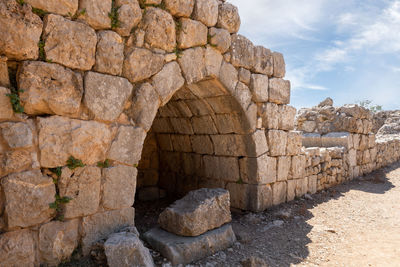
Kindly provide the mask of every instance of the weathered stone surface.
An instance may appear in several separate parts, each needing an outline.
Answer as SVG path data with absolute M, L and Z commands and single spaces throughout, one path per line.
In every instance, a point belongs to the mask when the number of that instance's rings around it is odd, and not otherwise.
M 272 185 L 273 197 L 273 204 L 276 205 L 283 203 L 286 201 L 287 189 L 287 185 L 286 181 L 282 181 L 284 182 L 277 182 Z
M 184 49 L 197 46 L 202 46 L 206 44 L 207 44 L 207 38 L 208 30 L 206 26 L 200 22 L 193 20 L 185 18 L 181 18 L 180 21 L 182 29 L 178 32 L 177 39 L 179 48 Z
M 124 57 L 124 46 L 123 39 L 118 34 L 113 31 L 101 31 L 97 33 L 98 40 L 96 52 L 96 62 L 94 68 L 95 71 L 109 74 L 114 75 L 121 75 Z
M 197 48 L 186 49 L 178 60 L 178 62 L 181 68 L 187 84 L 190 84 L 198 82 L 204 79 L 206 75 L 205 61 L 204 56 L 204 48 L 196 47 Z
M 46 55 L 46 59 L 73 69 L 90 70 L 95 63 L 95 53 L 97 41 L 97 37 L 95 31 L 84 23 L 76 22 L 65 19 L 61 16 L 50 14 L 45 17 L 44 22 L 44 29 L 43 36 L 45 43 L 44 51 Z
M 231 33 L 235 33 L 238 32 L 241 23 L 240 18 L 237 7 L 231 4 L 227 3 L 222 3 L 224 4 L 219 5 L 219 9 L 217 27 L 223 28 L 227 30 Z
M 146 133 L 142 128 L 138 127 L 124 126 L 120 126 L 116 137 L 112 144 L 108 154 L 107 158 L 114 160 L 118 162 L 133 165 L 139 162 L 143 145 L 145 139 Z
M 251 79 L 251 72 L 248 70 L 244 68 L 240 68 L 238 72 L 239 81 L 247 85 L 250 85 Z
M 249 69 L 251 69 L 254 64 L 254 46 L 252 42 L 245 37 L 241 35 L 237 34 L 233 34 L 231 38 L 231 45 L 230 49 L 231 59 L 231 63 L 236 67 L 243 67 Z
M 195 0 L 166 0 L 164 1 L 166 9 L 174 16 L 179 17 L 189 17 L 192 13 L 195 4 Z
M 194 19 L 200 21 L 207 26 L 210 27 L 214 26 L 217 23 L 218 19 L 218 1 L 214 0 L 196 0 L 195 7 L 194 5 L 193 15 L 192 15 Z
M 289 156 L 282 156 L 277 158 L 277 181 L 284 181 L 288 179 L 291 163 L 291 157 Z
M 145 240 L 149 243 L 152 248 L 158 251 L 174 265 L 183 264 L 187 264 L 193 261 L 201 259 L 209 255 L 211 255 L 221 250 L 223 250 L 233 245 L 236 240 L 236 238 L 232 229 L 231 225 L 226 225 L 197 237 L 183 237 L 174 235 L 159 228 L 155 228 L 145 233 L 144 236 Z
M 206 76 L 209 77 L 213 77 L 215 78 L 219 76 L 220 72 L 221 65 L 222 63 L 223 57 L 220 52 L 209 45 L 208 44 L 205 50 L 205 56 L 204 54 L 205 59 L 206 71 Z
M 87 72 L 84 79 L 85 89 L 84 103 L 93 114 L 95 119 L 103 121 L 115 121 L 121 113 L 127 100 L 131 94 L 133 87 L 127 79 L 93 72 Z
M 124 61 L 123 70 L 123 76 L 129 79 L 132 83 L 140 81 L 148 78 L 155 74 L 161 70 L 164 64 L 164 59 L 163 55 L 152 53 L 150 50 L 138 48 L 133 48 L 127 55 Z
M 0 87 L 4 87 L 8 88 L 10 86 L 10 82 L 8 69 L 7 62 L 7 57 L 3 56 L 0 56 Z
M 213 145 L 209 136 L 207 135 L 191 135 L 190 138 L 192 146 L 194 152 L 200 154 L 213 154 L 214 151 L 213 146 Z
M 48 264 L 56 266 L 61 262 L 67 260 L 72 254 L 75 249 L 78 245 L 78 240 L 79 236 L 78 232 L 79 220 L 75 219 L 76 220 L 64 221 L 66 222 L 56 221 L 50 222 L 41 226 L 39 232 L 39 247 L 40 255 L 44 262 Z
M 4 140 L 10 148 L 27 148 L 32 147 L 33 143 L 33 139 L 32 128 L 26 123 L 21 122 L 15 123 L 8 122 L 0 124 L 0 130 Z
M 277 163 L 276 158 L 267 156 L 268 155 L 263 155 L 256 158 L 241 158 L 239 162 L 240 162 L 240 176 L 243 182 L 251 184 L 267 184 L 275 182 L 277 178 Z
M 203 157 L 204 171 L 204 175 L 209 178 L 212 178 L 224 181 L 236 182 L 240 179 L 239 164 L 237 157 L 227 157 L 207 156 Z
M 279 113 L 279 107 L 277 104 L 273 103 L 264 103 L 261 108 L 261 111 L 260 111 L 262 119 L 262 126 L 267 129 L 278 129 L 279 127 L 280 114 Z
M 306 176 L 305 178 L 297 179 L 296 182 L 296 196 L 299 197 L 303 196 L 307 193 L 308 187 L 308 179 Z
M 1 182 L 5 200 L 5 215 L 7 219 L 8 228 L 11 229 L 18 227 L 27 227 L 45 222 L 50 220 L 54 213 L 54 210 L 50 209 L 49 204 L 55 201 L 54 195 L 56 194 L 55 186 L 51 178 L 46 176 L 43 176 L 39 169 L 20 173 L 11 174 L 4 178 L 3 178 Z
M 114 30 L 120 35 L 125 37 L 130 35 L 132 29 L 138 25 L 142 18 L 142 11 L 137 0 L 115 0 L 115 5 L 120 8 L 118 8 L 118 18 L 119 24 L 117 28 Z
M 287 138 L 288 134 L 284 131 L 278 130 L 269 130 L 267 134 L 268 145 L 269 147 L 269 152 L 271 156 L 282 156 L 286 155 Z
M 96 0 L 80 0 L 79 7 L 80 10 L 85 10 L 84 14 L 80 15 L 80 18 L 84 20 L 93 28 L 97 30 L 106 29 L 111 28 L 111 20 L 108 14 L 111 12 L 112 4 L 112 0 L 104 0 L 100 1 Z
M 322 146 L 321 139 L 321 135 L 317 133 L 303 133 L 302 141 L 302 145 L 306 147 L 320 147 Z
M 268 93 L 269 81 L 268 76 L 260 74 L 252 74 L 251 77 L 250 88 L 252 92 L 253 96 L 253 100 L 256 102 L 267 102 L 269 99 L 269 91 Z
M 277 52 L 274 52 L 273 55 L 273 76 L 279 78 L 283 78 L 285 75 L 286 70 L 285 69 L 285 63 L 284 58 L 282 54 Z
M 222 63 L 220 71 L 219 79 L 226 89 L 230 91 L 230 92 L 234 92 L 238 83 L 238 72 L 235 67 L 231 64 L 224 61 L 222 61 Z
M 177 62 L 170 62 L 163 67 L 163 69 L 152 78 L 152 84 L 153 88 L 157 91 L 160 97 L 161 101 L 161 105 L 165 105 L 169 101 L 176 91 L 180 89 L 184 84 L 185 81 L 181 73 L 181 70 Z
M 279 121 L 279 129 L 284 130 L 292 130 L 294 129 L 294 125 L 296 112 L 296 108 L 293 107 L 288 105 L 280 105 L 279 108 L 279 114 L 280 112 Z
M 273 78 L 269 80 L 269 101 L 278 104 L 289 104 L 290 100 L 290 81 L 285 80 L 281 79 Z
M 41 167 L 51 168 L 65 165 L 67 160 L 71 156 L 81 160 L 86 164 L 94 164 L 100 161 L 104 161 L 106 152 L 111 142 L 112 135 L 109 127 L 104 124 L 92 121 L 87 121 L 75 120 L 57 116 L 38 119 L 39 140 L 40 158 Z
M 36 152 L 31 152 L 28 150 L 22 149 L 24 150 L 18 149 L 20 150 L 16 150 L 5 152 L 0 153 L 0 177 L 4 176 L 10 173 L 20 172 L 26 170 L 33 168 L 39 168 L 37 161 L 37 156 Z M 0 149 L 4 149 L 1 146 Z
M 176 36 L 175 23 L 172 16 L 167 12 L 163 10 L 158 8 L 153 8 L 151 7 L 146 9 L 146 13 L 143 17 L 142 23 L 142 27 L 145 32 L 145 42 L 154 48 L 158 48 L 164 50 L 168 52 L 172 52 L 176 45 Z
M 136 181 L 137 172 L 136 168 L 122 165 L 118 165 L 118 166 L 107 168 L 103 170 L 102 187 L 102 202 L 103 206 L 107 209 L 119 209 L 125 207 L 129 207 L 133 205 L 135 197 Z
M 119 233 L 115 233 L 111 235 L 104 244 L 104 248 L 107 259 L 108 266 L 113 267 L 121 267 L 136 266 L 151 267 L 155 266 L 151 255 L 149 251 L 142 243 L 137 235 L 133 233 L 127 232 L 123 232 Z
M 98 210 L 100 199 L 101 171 L 99 167 L 87 166 L 88 167 L 76 168 L 75 170 L 71 170 L 67 167 L 63 168 L 61 176 L 58 183 L 60 197 L 68 197 L 72 199 L 69 202 L 63 205 L 63 216 L 68 219 L 94 214 Z
M 270 50 L 261 46 L 255 46 L 254 49 L 254 64 L 252 67 L 252 71 L 258 73 L 264 74 L 269 76 L 270 78 L 273 74 L 273 58 L 272 54 Z
M 230 206 L 229 192 L 223 189 L 210 189 L 205 188 L 190 192 L 185 197 L 175 202 L 160 214 L 158 222 L 162 228 L 172 233 L 183 236 L 198 236 L 212 229 L 220 227 L 222 225 L 231 221 Z
M 317 191 L 317 182 L 318 176 L 316 175 L 312 175 L 314 176 L 309 176 L 308 179 L 308 193 L 313 194 L 315 194 Z
M 77 12 L 79 0 L 30 0 L 26 0 L 25 3 L 29 4 L 33 7 L 39 9 L 52 13 L 55 13 L 61 15 L 70 15 L 70 14 L 74 15 Z
M 318 107 L 320 107 L 333 106 L 333 100 L 329 97 L 326 98 L 326 99 L 318 104 Z
M 111 234 L 116 232 L 126 227 L 130 226 L 134 226 L 134 208 L 129 207 L 119 210 L 107 211 L 99 213 L 89 216 L 83 218 L 80 227 L 80 232 L 82 235 L 82 251 L 84 255 L 88 255 L 90 251 L 93 244 L 99 240 L 106 238 Z
M 349 149 L 351 148 L 353 143 L 352 140 L 351 134 L 346 132 L 333 132 L 325 135 L 321 136 L 321 145 L 324 147 L 328 147 L 341 146 L 346 148 Z M 358 147 L 358 143 L 357 141 L 357 145 Z
M 27 229 L 22 230 L 14 231 L 4 233 L 0 235 L 0 252 L 1 266 L 14 267 L 24 266 L 31 267 L 35 266 L 35 242 L 33 237 L 33 233 Z
M 224 29 L 216 28 L 215 29 L 214 27 L 209 29 L 210 43 L 213 46 L 217 49 L 222 53 L 225 53 L 230 48 L 231 42 L 231 37 L 228 31 Z
M 301 153 L 302 143 L 302 135 L 300 131 L 289 131 L 287 136 L 288 136 L 286 152 L 286 155 L 297 155 Z
M 31 11 L 31 7 L 28 5 L 20 5 L 15 1 L 8 0 L 0 2 L 0 28 L 2 29 L 0 33 L 0 54 L 4 55 L 11 60 L 24 60 L 37 59 L 39 54 L 38 44 L 42 32 L 43 24 L 40 18 Z
M 83 91 L 83 80 L 81 74 L 75 72 L 57 64 L 53 64 L 36 61 L 25 61 L 22 65 L 19 71 L 18 78 L 19 89 L 23 91 L 20 95 L 21 102 L 24 107 L 24 112 L 31 115 L 46 114 L 55 114 L 69 116 L 76 114 L 80 108 Z
M 305 175 L 306 159 L 304 155 L 297 155 L 292 157 L 291 170 L 291 177 L 295 179 L 298 178 L 303 178 Z

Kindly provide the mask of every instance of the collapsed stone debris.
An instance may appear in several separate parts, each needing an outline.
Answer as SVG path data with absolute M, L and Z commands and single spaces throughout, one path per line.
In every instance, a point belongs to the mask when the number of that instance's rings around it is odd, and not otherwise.
M 202 188 L 222 188 L 229 191 L 231 207 L 245 210 L 262 211 L 272 206 L 367 173 L 398 160 L 400 156 L 398 126 L 394 113 L 373 117 L 369 111 L 355 105 L 335 108 L 329 99 L 317 107 L 299 111 L 295 121 L 296 109 L 290 106 L 290 82 L 285 79 L 285 62 L 282 54 L 254 44 L 239 33 L 240 18 L 236 7 L 222 0 L 146 0 L 103 1 L 83 0 L 1 0 L 0 6 L 0 258 L 4 266 L 35 266 L 41 264 L 55 265 L 69 258 L 77 247 L 85 255 L 89 255 L 93 245 L 126 227 L 134 225 L 134 205 L 136 189 L 141 199 L 156 199 L 167 195 L 184 196 L 190 191 Z M 230 227 L 210 223 L 203 228 L 215 236 L 224 236 L 228 244 L 234 236 Z M 137 250 L 143 250 L 134 235 L 122 234 L 113 236 L 109 244 L 135 244 Z M 194 234 L 201 230 L 194 225 Z M 74 167 L 66 161 L 77 163 Z

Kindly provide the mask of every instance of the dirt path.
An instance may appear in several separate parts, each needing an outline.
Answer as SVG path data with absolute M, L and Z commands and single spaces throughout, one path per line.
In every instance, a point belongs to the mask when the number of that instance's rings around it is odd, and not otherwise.
M 313 195 L 311 199 L 300 199 L 279 206 L 267 212 L 256 214 L 235 214 L 233 225 L 240 241 L 232 248 L 197 262 L 194 266 L 239 266 L 240 262 L 247 257 L 254 256 L 264 259 L 271 266 L 396 266 L 400 266 L 400 162 L 381 171 L 336 187 L 330 190 Z

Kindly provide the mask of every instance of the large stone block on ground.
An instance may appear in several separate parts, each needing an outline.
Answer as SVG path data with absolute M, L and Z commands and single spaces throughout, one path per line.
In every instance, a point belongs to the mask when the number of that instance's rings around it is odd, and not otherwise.
M 172 52 L 176 45 L 176 26 L 172 16 L 168 12 L 158 8 L 149 7 L 151 8 L 147 8 L 142 20 L 141 24 L 142 28 L 145 32 L 145 42 L 149 45 L 154 48 L 158 48 L 164 50 L 168 52 Z
M 181 73 L 181 70 L 177 62 L 170 62 L 163 67 L 163 69 L 152 78 L 152 84 L 154 88 L 158 93 L 160 97 L 161 101 L 161 105 L 165 105 L 171 99 L 175 92 L 183 86 L 185 81 Z
M 87 72 L 85 76 L 85 90 L 84 103 L 94 115 L 95 119 L 110 122 L 117 119 L 123 110 L 125 104 L 132 92 L 133 86 L 127 79 L 93 72 Z
M 103 29 L 107 29 L 111 27 L 111 19 L 109 15 L 111 11 L 112 5 L 112 0 L 104 0 L 100 1 L 96 0 L 80 0 L 79 7 L 80 10 L 85 10 L 85 12 L 80 15 L 80 19 L 82 19 L 88 23 L 91 27 L 97 30 Z
M 51 265 L 57 266 L 61 262 L 69 259 L 75 249 L 77 248 L 78 244 L 79 232 L 78 234 L 79 219 L 74 220 L 66 221 L 65 222 L 57 221 L 50 222 L 41 226 L 39 232 L 39 247 L 40 255 L 44 262 Z
M 83 82 L 82 75 L 60 65 L 36 61 L 26 61 L 22 64 L 18 74 L 18 80 L 19 88 L 22 92 L 20 95 L 21 102 L 24 107 L 24 112 L 31 115 L 46 114 L 54 114 L 66 116 L 77 114 L 80 108 L 83 91 Z
M 31 5 L 32 7 L 46 11 L 51 13 L 55 13 L 61 15 L 70 15 L 70 14 L 74 15 L 77 12 L 79 0 L 25 0 L 24 2 Z
M 145 240 L 149 243 L 152 248 L 158 251 L 174 265 L 183 264 L 187 264 L 213 254 L 221 250 L 223 250 L 233 245 L 236 240 L 235 234 L 232 229 L 231 225 L 226 225 L 196 237 L 184 237 L 175 235 L 159 228 L 155 228 L 145 233 L 144 236 Z
M 22 60 L 37 59 L 39 54 L 38 44 L 42 32 L 43 24 L 39 16 L 32 13 L 30 5 L 20 5 L 15 1 L 8 0 L 0 2 L 0 54 L 4 55 L 11 60 Z
M 123 66 L 123 76 L 129 79 L 129 81 L 133 83 L 149 78 L 161 70 L 164 64 L 164 56 L 160 54 L 156 54 L 146 49 L 138 48 L 134 48 L 129 51 L 126 55 Z
M 95 71 L 109 74 L 114 75 L 121 75 L 124 57 L 124 42 L 122 38 L 118 34 L 113 31 L 101 31 L 97 33 L 98 40 L 96 52 L 96 62 L 94 68 Z
M 5 212 L 4 216 L 6 217 L 8 228 L 11 229 L 18 227 L 27 227 L 49 221 L 53 216 L 55 211 L 49 207 L 49 204 L 55 201 L 56 190 L 52 179 L 47 176 L 43 176 L 40 170 L 35 170 L 12 174 L 2 179 L 1 183 L 4 194 L 5 202 Z
M 128 232 L 121 232 L 119 233 L 114 233 L 108 238 L 104 244 L 104 249 L 107 260 L 108 266 L 113 267 L 125 267 L 134 266 L 149 267 L 153 267 L 154 265 L 153 259 L 148 249 L 144 246 L 139 238 L 136 234 Z
M 73 69 L 90 70 L 95 63 L 95 53 L 97 41 L 96 32 L 86 24 L 69 20 L 61 16 L 50 14 L 45 17 L 44 22 L 44 30 L 43 37 L 45 42 L 45 46 L 44 48 L 47 60 L 52 60 L 52 62 L 58 63 Z
M 31 267 L 35 266 L 35 243 L 34 239 L 33 234 L 30 230 L 26 229 L 11 232 L 7 232 L 0 235 L 0 258 L 1 260 L 0 265 L 6 267 L 15 267 L 24 266 Z
M 240 26 L 241 22 L 239 14 L 238 9 L 237 7 L 231 4 L 227 3 L 222 3 L 224 4 L 219 5 L 219 12 L 218 16 L 217 27 L 222 28 L 227 30 L 231 33 L 235 33 L 239 31 Z
M 198 236 L 208 231 L 231 221 L 229 191 L 222 189 L 210 189 L 204 188 L 198 190 L 189 192 L 185 197 L 175 202 L 160 214 L 158 222 L 162 228 L 172 233 L 183 236 Z
M 202 46 L 207 44 L 207 39 L 208 29 L 205 25 L 198 21 L 185 18 L 182 18 L 180 21 L 182 29 L 178 32 L 177 39 L 179 48 L 184 49 L 197 46 Z
M 67 204 L 63 204 L 63 216 L 67 219 L 90 215 L 96 213 L 98 209 L 100 201 L 101 169 L 97 167 L 87 166 L 88 167 L 76 168 L 75 170 L 71 170 L 67 167 L 62 168 L 62 173 L 58 183 L 60 197 L 67 197 L 71 199 Z
M 109 126 L 102 123 L 91 121 L 85 121 L 70 119 L 58 116 L 54 116 L 46 118 L 38 118 L 39 139 L 40 159 L 41 166 L 51 168 L 65 165 L 69 157 L 72 156 L 83 161 L 86 164 L 94 164 L 100 161 L 104 161 L 108 149 L 111 142 L 112 135 Z
M 9 94 L 11 93 L 10 90 L 4 87 L 0 87 L 0 120 L 5 120 L 10 119 L 12 118 L 14 113 L 13 110 L 10 100 L 10 98 L 5 94 Z
M 137 172 L 136 168 L 122 165 L 118 165 L 118 166 L 107 168 L 103 170 L 102 189 L 103 194 L 102 197 L 102 203 L 104 208 L 109 209 L 119 209 L 125 207 L 129 207 L 133 205 L 135 197 L 136 181 Z
M 122 163 L 133 165 L 138 163 L 140 159 L 143 146 L 146 135 L 146 133 L 143 129 L 139 127 L 125 126 L 120 126 L 117 135 L 115 139 L 112 143 L 107 158 Z
M 290 81 L 276 78 L 273 78 L 269 80 L 269 101 L 278 104 L 289 104 L 290 100 Z
M 106 238 L 111 234 L 117 232 L 126 227 L 130 226 L 134 226 L 134 217 L 135 213 L 134 208 L 130 207 L 119 210 L 107 211 L 99 213 L 83 218 L 80 228 L 80 232 L 82 235 L 82 251 L 84 255 L 88 255 L 90 251 L 93 244 L 98 241 Z

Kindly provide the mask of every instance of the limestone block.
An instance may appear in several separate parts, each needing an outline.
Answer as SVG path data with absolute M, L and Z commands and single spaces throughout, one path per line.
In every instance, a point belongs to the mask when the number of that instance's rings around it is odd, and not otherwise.
M 192 152 L 191 142 L 190 139 L 189 135 L 178 135 L 174 134 L 176 135 L 171 135 L 171 140 L 173 145 L 174 151 L 183 152 L 188 152 L 188 153 Z
M 98 241 L 102 239 L 107 238 L 109 235 L 129 226 L 134 226 L 134 208 L 129 207 L 122 209 L 118 210 L 106 211 L 82 218 L 82 221 L 80 227 L 80 232 L 82 235 L 82 251 L 84 255 L 88 255 L 93 244 Z
M 352 137 L 353 145 L 354 149 L 358 150 L 360 149 L 360 145 L 361 135 L 359 134 L 353 134 L 351 135 Z
M 133 83 L 149 78 L 161 70 L 164 64 L 164 59 L 163 55 L 153 53 L 149 50 L 140 48 L 132 48 L 126 55 L 123 65 L 123 76 L 130 80 L 129 81 Z
M 237 157 L 226 157 L 208 156 L 204 156 L 203 159 L 204 172 L 206 177 L 226 181 L 236 182 L 240 179 L 239 164 Z
M 84 23 L 72 21 L 57 15 L 50 14 L 45 17 L 44 22 L 44 28 L 43 37 L 45 42 L 45 46 L 44 48 L 47 60 L 52 60 L 52 62 L 61 64 L 72 69 L 90 70 L 95 63 L 95 53 L 97 41 L 97 37 L 95 31 Z
M 118 18 L 119 24 L 115 31 L 122 36 L 126 37 L 130 35 L 133 28 L 138 25 L 142 18 L 142 11 L 139 4 L 138 0 L 116 0 L 114 4 L 118 7 Z
M 266 133 L 269 149 L 269 154 L 272 156 L 282 156 L 286 155 L 286 151 L 288 135 L 287 132 L 279 130 L 270 130 Z
M 283 78 L 285 75 L 286 70 L 285 69 L 285 63 L 284 58 L 282 54 L 277 52 L 275 52 L 272 54 L 273 58 L 273 76 L 279 78 Z
M 102 202 L 103 206 L 107 209 L 119 209 L 125 207 L 129 207 L 133 205 L 135 196 L 136 182 L 137 170 L 133 167 L 118 165 L 118 166 L 107 168 L 103 170 L 102 186 Z
M 200 21 L 204 24 L 209 27 L 212 27 L 217 23 L 218 19 L 218 1 L 214 0 L 196 0 L 192 16 L 193 16 L 193 19 Z
M 270 50 L 261 46 L 255 46 L 254 49 L 254 63 L 252 67 L 252 71 L 256 73 L 264 74 L 270 77 L 273 75 L 273 58 L 272 54 Z
M 274 183 L 277 179 L 277 159 L 273 157 L 270 157 L 266 155 L 263 155 L 256 158 L 250 158 L 244 157 L 239 160 L 240 166 L 240 174 L 241 178 L 245 183 L 254 184 L 267 184 Z
M 251 109 L 252 94 L 250 90 L 244 83 L 240 82 L 238 82 L 234 92 L 232 94 L 245 112 Z
M 37 163 L 37 156 L 36 152 L 31 152 L 28 150 L 16 150 L 12 151 L 5 152 L 0 154 L 0 177 L 4 176 L 10 173 L 20 172 L 29 169 L 34 168 L 38 168 Z
M 286 151 L 286 155 L 297 155 L 301 153 L 302 143 L 302 135 L 300 131 L 289 131 L 288 134 L 287 146 Z
M 173 133 L 174 131 L 174 129 L 173 129 L 170 121 L 169 118 L 157 118 L 157 116 L 154 120 L 152 127 L 154 131 L 154 132 L 161 133 Z
M 33 136 L 31 127 L 29 124 L 22 122 L 12 123 L 10 122 L 0 123 L 0 130 L 5 141 L 7 145 L 11 148 L 27 148 L 32 147 L 33 143 Z
M 84 79 L 85 91 L 84 102 L 85 104 L 97 120 L 111 122 L 116 120 L 121 113 L 127 100 L 131 95 L 133 87 L 127 79 L 93 72 L 87 72 Z
M 292 130 L 294 129 L 294 125 L 296 112 L 296 108 L 286 105 L 279 105 L 279 114 L 280 112 L 279 121 L 279 129 L 284 130 Z
M 43 176 L 39 169 L 25 172 L 11 174 L 3 178 L 1 182 L 5 200 L 5 211 L 4 215 L 7 221 L 8 228 L 11 229 L 18 227 L 27 227 L 49 221 L 54 214 L 54 210 L 50 209 L 49 204 L 55 201 L 54 195 L 56 194 L 55 186 L 51 178 L 46 176 Z
M 149 131 L 153 123 L 153 121 L 157 113 L 158 108 L 160 104 L 159 96 L 152 86 L 148 83 L 144 83 L 134 89 L 131 108 L 128 111 L 129 117 L 133 119 L 136 124 L 141 127 L 147 131 Z
M 205 51 L 204 48 L 198 47 L 194 48 L 183 50 L 181 57 L 177 59 L 180 66 L 184 76 L 187 84 L 190 84 L 198 82 L 204 79 L 206 75 L 206 69 L 204 55 Z
M 281 182 L 277 182 L 273 184 L 272 185 L 273 204 L 276 205 L 286 202 L 287 188 L 287 182 L 285 181 Z
M 228 91 L 233 92 L 235 91 L 238 81 L 238 72 L 235 67 L 231 64 L 224 61 L 223 61 L 221 66 L 219 79 Z
M 323 135 L 321 138 L 321 143 L 323 147 L 332 147 L 337 146 L 344 147 L 349 150 L 352 146 L 351 134 L 346 132 L 333 132 Z
M 305 175 L 305 173 L 306 159 L 304 155 L 298 155 L 292 157 L 291 170 L 291 177 L 295 179 L 299 178 L 303 178 Z
M 218 131 L 211 116 L 207 115 L 208 116 L 195 117 L 191 118 L 191 120 L 193 128 L 193 132 L 197 134 L 216 134 L 219 132 Z
M 278 129 L 279 127 L 279 123 L 281 114 L 279 112 L 279 107 L 277 104 L 273 103 L 263 103 L 262 106 L 260 113 L 261 113 L 262 121 L 262 126 L 267 129 Z
M 94 66 L 94 70 L 98 72 L 114 75 L 121 75 L 124 57 L 124 46 L 123 39 L 118 34 L 113 31 L 100 31 L 96 34 L 98 39 L 96 53 L 96 62 Z
M 0 88 L 3 87 L 4 87 L 8 88 L 10 85 L 10 81 L 9 77 L 7 61 L 7 57 L 3 56 L 0 56 Z M 1 95 L 4 92 L 0 92 Z M 1 111 L 0 113 L 1 115 Z
M 81 168 L 76 168 L 75 170 L 71 170 L 67 167 L 63 168 L 61 176 L 58 183 L 60 197 L 68 197 L 72 199 L 67 203 L 63 204 L 63 215 L 66 219 L 90 215 L 96 213 L 98 209 L 100 200 L 101 176 L 101 172 L 100 168 L 89 166 Z
M 117 135 L 115 139 L 112 143 L 107 158 L 114 160 L 118 162 L 133 165 L 139 162 L 144 141 L 146 136 L 146 132 L 142 128 L 138 127 L 124 126 L 120 126 Z
M 184 49 L 197 46 L 202 46 L 207 44 L 207 38 L 208 30 L 206 26 L 199 21 L 193 20 L 186 18 L 181 18 L 180 22 L 182 29 L 178 32 L 177 39 L 179 48 Z
M 343 154 L 345 150 L 343 147 L 331 147 L 326 150 L 328 151 L 331 158 L 334 159 L 341 159 Z
M 314 176 L 309 176 L 308 179 L 308 193 L 313 194 L 315 194 L 317 191 L 317 175 L 312 175 Z
M 161 101 L 161 105 L 165 105 L 169 101 L 176 91 L 180 89 L 184 84 L 185 81 L 181 74 L 181 70 L 178 63 L 174 62 L 170 62 L 163 67 L 163 69 L 152 78 L 152 84 L 153 88 L 157 91 L 160 97 Z
M 148 9 L 147 7 L 141 23 L 142 24 L 141 28 L 145 31 L 145 42 L 149 45 L 154 48 L 158 48 L 164 50 L 168 52 L 173 52 L 176 45 L 176 32 L 175 28 L 176 26 L 172 16 L 168 12 L 158 8 L 149 7 Z
M 172 265 L 185 264 L 201 259 L 232 246 L 236 240 L 236 238 L 231 226 L 228 224 L 197 237 L 182 237 L 167 232 L 159 228 L 154 228 L 144 234 L 144 238 L 148 244 L 149 243 L 152 248 L 158 251 L 172 263 Z
M 289 104 L 290 100 L 290 81 L 285 80 L 276 78 L 273 78 L 269 80 L 269 101 L 278 104 Z
M 213 145 L 209 136 L 207 135 L 191 135 L 190 138 L 193 150 L 193 152 L 200 154 L 208 154 L 210 155 L 214 153 Z
M 321 135 L 317 133 L 303 133 L 302 141 L 302 145 L 306 147 L 321 147 L 322 145 L 321 139 Z
M 111 27 L 111 20 L 108 14 L 111 12 L 112 4 L 112 0 L 105 0 L 100 2 L 96 0 L 81 0 L 79 4 L 79 10 L 85 10 L 84 14 L 80 14 L 80 19 L 84 20 L 93 28 L 97 30 L 107 29 Z
M 364 151 L 368 149 L 369 147 L 369 137 L 370 136 L 362 134 L 364 135 L 361 135 L 359 149 L 362 151 Z
M 220 134 L 225 134 L 236 133 L 240 134 L 245 133 L 241 130 L 246 126 L 240 124 L 242 124 L 243 123 L 239 114 L 216 114 L 214 119 L 217 129 Z
M 303 178 L 295 180 L 296 182 L 296 196 L 299 197 L 300 197 L 306 194 L 308 190 L 308 178 L 306 177 L 304 178 Z
M 81 160 L 86 164 L 94 164 L 105 159 L 106 152 L 111 142 L 112 135 L 109 127 L 104 124 L 92 121 L 85 121 L 70 119 L 58 116 L 51 116 L 53 117 L 41 118 L 38 119 L 39 140 L 40 158 L 41 167 L 51 168 L 65 165 L 67 160 L 71 156 Z
M 170 121 L 172 126 L 175 133 L 184 134 L 190 134 L 188 135 L 194 134 L 193 128 L 189 118 L 170 118 Z
M 288 202 L 294 200 L 296 196 L 296 180 L 288 180 L 287 183 L 287 200 Z
M 219 77 L 221 65 L 223 60 L 223 57 L 220 52 L 216 49 L 209 45 L 207 45 L 206 48 L 204 56 L 205 58 L 206 72 L 206 76 L 209 77 L 213 77 L 215 78 Z
M 13 110 L 10 100 L 10 98 L 5 95 L 10 93 L 10 90 L 4 87 L 0 87 L 0 120 L 4 120 L 11 119 L 13 116 Z
M 38 44 L 42 32 L 43 24 L 39 16 L 35 15 L 32 11 L 30 5 L 20 5 L 15 1 L 1 1 L 0 6 L 0 28 L 2 29 L 0 33 L 0 54 L 5 55 L 10 60 L 34 60 L 38 58 Z
M 215 154 L 217 155 L 226 156 L 247 156 L 248 149 L 246 146 L 246 141 L 248 141 L 245 136 L 233 134 L 228 134 L 230 135 L 211 135 L 212 141 L 214 145 Z
M 368 135 L 368 148 L 370 148 L 370 149 L 375 147 L 375 134 L 371 133 L 369 134 Z
M 77 12 L 79 0 L 60 0 L 62 1 L 56 0 L 26 0 L 25 3 L 29 4 L 33 7 L 39 9 L 41 9 L 48 12 L 66 16 L 71 14 L 73 15 Z
M 125 267 L 132 266 L 132 264 L 139 266 L 147 267 L 151 267 L 155 266 L 151 255 L 149 251 L 142 243 L 137 235 L 133 233 L 127 232 L 121 232 L 110 235 L 104 244 L 104 249 L 107 260 L 108 266 L 113 267 Z
M 268 89 L 269 85 L 268 76 L 260 74 L 252 74 L 251 77 L 250 88 L 252 92 L 253 96 L 253 100 L 256 102 L 267 102 L 269 99 L 269 94 Z
M 229 192 L 224 189 L 212 189 L 204 188 L 194 191 L 192 191 L 182 199 L 175 201 L 172 205 L 168 207 L 160 214 L 158 222 L 162 228 L 172 233 L 183 236 L 198 236 L 208 231 L 219 227 L 222 225 L 231 221 Z
M 217 49 L 222 53 L 225 53 L 230 48 L 231 42 L 231 38 L 230 34 L 227 30 L 219 28 L 215 28 L 213 27 L 209 29 L 210 43 L 211 45 Z M 215 1 L 213 0 L 212 0 L 210 1 Z
M 231 45 L 230 49 L 231 59 L 231 63 L 236 67 L 243 67 L 247 69 L 251 69 L 254 64 L 254 46 L 252 42 L 245 37 L 241 35 L 237 34 L 233 34 L 231 38 Z
M 71 255 L 78 245 L 79 234 L 78 231 L 79 222 L 78 218 L 73 220 L 65 221 L 66 222 L 57 221 L 53 221 L 48 223 L 41 226 L 39 232 L 39 247 L 40 255 L 44 262 L 50 265 L 56 266 L 63 261 L 68 260 Z
M 80 108 L 83 91 L 83 80 L 81 74 L 78 73 L 59 65 L 36 61 L 26 61 L 22 64 L 18 74 L 19 89 L 23 91 L 20 95 L 21 102 L 24 107 L 24 112 L 31 115 L 44 114 L 55 114 L 69 116 L 76 114 Z
M 283 181 L 288 180 L 290 171 L 291 163 L 291 157 L 289 156 L 282 156 L 277 158 L 277 181 Z
M 250 85 L 251 79 L 251 72 L 248 70 L 244 68 L 240 68 L 238 72 L 239 81 L 247 85 Z
M 34 239 L 33 234 L 29 229 L 25 229 L 23 230 L 13 231 L 4 233 L 0 235 L 0 257 L 2 266 L 8 266 L 13 267 L 24 266 L 31 267 L 35 266 L 35 243 Z
M 150 5 L 160 5 L 162 1 L 163 0 L 139 0 L 140 3 Z
M 219 5 L 217 27 L 222 28 L 227 30 L 231 33 L 235 33 L 239 30 L 241 22 L 239 14 L 238 9 L 237 7 L 231 4 L 227 3 L 224 3 Z

